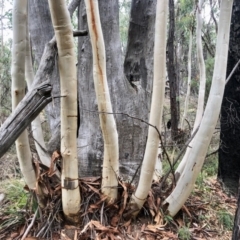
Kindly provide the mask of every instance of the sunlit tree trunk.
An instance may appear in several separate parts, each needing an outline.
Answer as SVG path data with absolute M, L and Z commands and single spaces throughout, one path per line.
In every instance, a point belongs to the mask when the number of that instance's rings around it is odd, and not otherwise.
M 14 0 L 13 5 L 13 33 L 12 56 L 12 67 L 11 71 L 12 79 L 12 109 L 14 110 L 25 94 L 25 66 L 26 44 L 26 38 L 27 16 L 27 8 L 28 0 Z M 31 154 L 29 142 L 27 130 L 25 130 L 19 137 L 16 142 L 16 147 L 18 159 L 20 164 L 20 168 L 26 182 L 26 183 L 30 189 L 35 189 L 36 185 L 36 177 L 32 161 L 32 154 Z
M 154 73 L 153 88 L 150 118 L 149 122 L 154 126 L 161 126 L 165 90 L 166 72 L 166 33 L 167 27 L 168 5 L 168 0 L 158 0 L 157 5 L 156 12 L 155 35 L 154 58 Z M 151 187 L 158 151 L 160 141 L 158 133 L 153 127 L 149 126 L 148 134 L 148 138 L 139 181 L 138 186 L 135 192 L 132 196 L 130 206 L 134 216 L 138 214 L 144 203 L 147 197 L 149 191 Z
M 49 0 L 50 11 L 56 38 L 58 50 L 58 62 L 60 75 L 61 93 L 62 97 L 61 100 L 61 144 L 62 166 L 62 204 L 65 217 L 72 222 L 76 222 L 79 220 L 80 198 L 80 194 L 78 184 L 78 171 L 77 148 L 77 142 L 76 138 L 77 128 L 77 88 L 76 65 L 76 59 L 74 49 L 74 43 L 72 31 L 71 20 L 67 9 L 66 2 L 62 0 L 57 1 L 53 0 Z
M 93 58 L 93 72 L 94 84 L 97 98 L 98 108 L 98 112 L 104 112 L 113 113 L 112 108 L 110 96 L 108 87 L 106 71 L 106 59 L 105 48 L 101 25 L 99 13 L 98 2 L 97 0 L 85 0 L 87 15 L 90 36 L 91 38 Z M 101 128 L 103 136 L 104 144 L 103 174 L 102 175 L 102 192 L 108 196 L 108 200 L 114 200 L 117 198 L 118 188 L 117 190 L 118 182 L 119 166 L 118 162 L 119 158 L 118 135 L 114 118 L 113 114 L 99 114 Z
M 203 117 L 201 123 L 200 127 L 194 139 L 194 141 L 186 162 L 187 163 L 182 174 L 181 174 L 176 187 L 173 191 L 165 201 L 167 208 L 168 214 L 174 216 L 180 209 L 183 205 L 190 194 L 194 186 L 197 177 L 202 167 L 212 135 L 216 125 L 219 115 L 225 84 L 226 71 L 228 51 L 229 37 L 230 22 L 231 18 L 232 6 L 232 0 L 222 0 L 221 5 L 219 23 L 219 29 L 217 38 L 217 42 L 215 60 L 214 70 L 211 89 L 209 97 Z

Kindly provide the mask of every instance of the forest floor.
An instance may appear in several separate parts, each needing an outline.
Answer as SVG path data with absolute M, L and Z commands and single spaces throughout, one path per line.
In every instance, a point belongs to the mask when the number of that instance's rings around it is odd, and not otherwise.
M 127 183 L 119 182 L 119 197 L 118 202 L 111 205 L 104 204 L 105 199 L 100 192 L 100 178 L 96 177 L 80 179 L 80 188 L 82 196 L 81 225 L 75 226 L 64 223 L 61 208 L 60 198 L 61 194 L 59 190 L 55 189 L 54 192 L 48 192 L 52 197 L 47 205 L 46 209 L 36 214 L 37 206 L 31 193 L 25 190 L 23 181 L 20 177 L 18 164 L 15 157 L 8 154 L 1 161 L 0 174 L 1 178 L 0 187 L 0 239 L 12 240 L 17 239 L 22 239 L 23 235 L 27 235 L 26 240 L 41 239 L 62 239 L 66 240 L 73 239 L 136 239 L 149 240 L 156 239 L 205 240 L 227 240 L 231 239 L 232 229 L 236 205 L 236 199 L 224 192 L 215 175 L 217 157 L 212 157 L 206 161 L 202 171 L 196 182 L 194 190 L 182 209 L 176 217 L 172 218 L 162 213 L 159 207 L 161 200 L 158 195 L 157 184 L 154 184 L 143 210 L 135 221 L 126 220 L 124 217 L 127 213 L 126 202 L 134 188 Z
M 217 166 L 218 162 L 217 151 L 219 143 L 219 130 L 217 126 L 202 170 L 196 181 L 195 187 L 190 197 L 177 215 L 173 218 L 163 213 L 160 207 L 165 195 L 169 194 L 173 188 L 172 180 L 165 183 L 164 191 L 159 192 L 158 184 L 154 183 L 147 200 L 142 211 L 134 221 L 127 220 L 127 215 L 128 211 L 126 203 L 134 190 L 135 186 L 123 181 L 119 181 L 119 197 L 116 203 L 108 205 L 104 202 L 105 198 L 101 195 L 100 188 L 100 177 L 85 178 L 79 180 L 82 199 L 81 210 L 79 214 L 81 218 L 81 224 L 74 226 L 65 222 L 63 216 L 61 208 L 61 195 L 60 186 L 52 186 L 46 173 L 42 172 L 39 183 L 45 190 L 45 194 L 48 196 L 46 208 L 40 211 L 36 202 L 36 196 L 28 191 L 22 179 L 19 166 L 15 152 L 13 147 L 5 156 L 0 159 L 0 239 L 13 240 L 24 239 L 28 240 L 39 239 L 87 240 L 88 239 L 114 239 L 151 240 L 155 239 L 172 240 L 230 240 L 232 235 L 232 231 L 236 206 L 236 198 L 232 196 L 225 191 L 217 180 Z M 165 131 L 166 149 L 171 159 L 176 155 L 178 150 L 166 140 L 170 135 L 166 131 L 166 126 Z M 195 118 L 190 116 L 195 114 L 196 101 L 190 104 L 189 112 L 190 120 Z M 169 118 L 169 114 L 165 114 L 164 127 Z M 163 167 L 168 169 L 168 164 L 163 161 Z M 189 121 L 189 125 L 193 126 L 193 121 Z M 165 112 L 169 111 L 168 105 Z M 189 131 L 187 124 L 185 128 Z

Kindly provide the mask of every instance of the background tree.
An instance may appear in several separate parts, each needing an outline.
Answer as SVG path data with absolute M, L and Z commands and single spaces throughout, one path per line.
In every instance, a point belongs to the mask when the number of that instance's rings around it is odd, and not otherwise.
M 221 127 L 220 137 L 219 160 L 218 177 L 223 183 L 226 188 L 232 193 L 237 194 L 239 178 L 240 174 L 240 147 L 239 143 L 240 139 L 240 95 L 239 93 L 240 89 L 239 85 L 240 79 L 240 68 L 238 67 L 226 85 L 221 109 L 220 125 Z M 239 45 L 240 30 L 238 27 L 240 23 L 240 18 L 239 14 L 240 8 L 240 2 L 234 0 L 232 17 L 231 22 L 230 39 L 228 60 L 227 71 L 227 77 L 240 59 L 240 43 Z
M 167 69 L 169 82 L 170 90 L 170 95 L 171 117 L 171 130 L 172 138 L 174 141 L 176 136 L 177 136 L 179 120 L 180 116 L 179 93 L 179 87 L 176 69 L 175 46 L 175 7 L 174 0 L 169 0 L 169 27 L 168 31 L 167 52 Z

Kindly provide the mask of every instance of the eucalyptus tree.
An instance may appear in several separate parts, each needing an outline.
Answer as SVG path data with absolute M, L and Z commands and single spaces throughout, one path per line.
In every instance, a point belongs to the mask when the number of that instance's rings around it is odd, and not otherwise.
M 226 72 L 228 51 L 229 40 L 230 24 L 232 9 L 232 0 L 223 0 L 221 3 L 220 16 L 219 20 L 216 50 L 215 60 L 214 71 L 211 89 L 209 97 L 201 123 L 200 127 L 195 137 L 188 156 L 185 167 L 182 173 L 181 173 L 175 189 L 173 191 L 167 198 L 165 201 L 169 214 L 173 216 L 177 213 L 184 203 L 190 194 L 194 186 L 197 176 L 200 171 L 204 161 L 210 141 L 216 125 L 218 118 L 219 114 L 224 91 L 225 83 Z
M 168 5 L 168 0 L 162 0 L 157 2 L 156 13 L 155 34 L 154 57 L 154 71 L 153 88 L 150 117 L 149 122 L 152 126 L 149 126 L 148 133 L 148 138 L 144 157 L 142 165 L 140 177 L 136 191 L 133 194 L 131 200 L 131 212 L 132 210 L 135 217 L 141 209 L 146 200 L 149 191 L 151 187 L 157 158 L 160 141 L 158 133 L 153 126 L 157 126 L 160 130 L 161 128 L 163 107 L 164 103 L 165 92 L 166 72 L 165 65 L 166 67 L 166 45 L 167 27 Z
M 59 4 L 50 0 L 51 10 L 59 54 L 59 67 L 61 79 L 61 107 L 66 110 L 61 118 L 61 151 L 63 156 L 63 173 L 62 184 L 64 201 L 68 187 L 75 187 L 74 198 L 70 193 L 63 207 L 66 216 L 71 213 L 75 218 L 80 206 L 80 199 L 77 184 L 78 170 L 81 176 L 100 175 L 101 170 L 105 165 L 103 161 L 109 152 L 107 144 L 115 144 L 116 134 L 115 129 L 113 133 L 114 137 L 111 143 L 105 139 L 102 121 L 106 119 L 106 112 L 115 116 L 119 140 L 119 157 L 120 165 L 119 172 L 129 176 L 135 176 L 143 161 L 139 183 L 136 191 L 131 198 L 131 206 L 134 216 L 138 213 L 147 197 L 152 181 L 160 141 L 159 136 L 153 127 L 149 127 L 149 135 L 147 141 L 147 125 L 148 121 L 161 131 L 161 119 L 165 79 L 166 29 L 167 3 L 170 3 L 170 21 L 172 21 L 173 2 L 165 0 L 151 1 L 143 1 L 133 0 L 131 6 L 131 20 L 129 25 L 128 40 L 124 62 L 122 52 L 119 33 L 118 0 L 98 1 L 100 20 L 95 11 L 94 15 L 90 12 L 89 5 L 96 10 L 96 0 L 81 1 L 74 6 L 79 7 L 79 29 L 88 29 L 90 36 L 79 38 L 78 47 L 78 61 L 77 65 L 78 75 L 78 86 L 73 82 L 76 71 L 73 55 L 72 32 L 66 11 L 63 1 Z M 186 162 L 186 166 L 178 181 L 175 189 L 166 201 L 170 215 L 176 214 L 190 193 L 197 175 L 201 168 L 218 114 L 217 109 L 220 103 L 223 89 L 222 79 L 225 74 L 228 28 L 229 28 L 227 19 L 230 15 L 231 1 L 223 0 L 221 14 L 214 76 L 211 94 L 202 123 Z M 50 21 L 49 10 L 46 6 L 46 0 L 32 2 L 30 9 L 31 15 L 30 28 L 35 56 L 38 60 L 42 53 L 42 46 L 51 39 L 54 34 Z M 103 94 L 102 86 L 98 85 L 94 87 L 94 80 L 97 84 L 99 79 L 104 78 L 106 89 L 106 75 L 113 108 L 98 107 L 98 100 L 105 97 L 108 93 Z M 51 104 L 47 113 L 49 117 L 51 130 L 55 129 L 59 121 L 59 105 Z M 78 96 L 80 115 L 80 128 L 78 132 L 78 148 L 76 148 L 76 101 L 77 97 L 76 90 L 78 90 Z M 157 3 L 157 9 L 162 7 L 163 11 L 157 11 L 163 23 L 155 29 L 156 39 L 154 40 L 154 29 Z M 73 162 L 73 170 L 69 167 L 69 176 L 65 171 L 67 165 L 64 162 L 67 157 Z M 67 28 L 66 35 L 62 35 L 61 19 Z M 63 55 L 69 50 L 70 61 L 65 62 L 66 55 Z M 71 77 L 70 85 L 66 86 L 65 77 Z M 153 56 L 154 42 L 155 46 L 154 74 L 153 75 Z M 106 63 L 106 72 L 101 75 L 98 68 L 105 69 Z M 79 170 L 76 163 L 76 155 L 81 166 Z M 156 92 L 159 88 L 161 93 L 159 101 Z M 118 174 L 117 163 L 112 170 Z M 149 121 L 149 117 L 151 96 L 153 97 Z M 58 84 L 57 79 L 53 76 L 48 76 Z M 210 118 L 213 108 L 217 112 Z M 143 159 L 146 141 L 147 142 L 146 151 Z M 171 39 L 171 34 L 168 39 L 169 47 Z M 69 136 L 69 142 L 65 141 L 66 136 Z M 69 203 L 73 199 L 74 207 Z M 103 46 L 103 38 L 105 43 L 105 52 Z M 101 36 L 100 19 L 103 37 Z M 171 57 L 171 65 L 175 62 Z M 43 38 L 38 38 L 40 32 Z M 63 48 L 68 44 L 68 50 Z M 169 48 L 171 56 L 173 49 Z M 66 37 L 69 41 L 63 42 Z M 159 23 L 158 17 L 155 23 Z M 106 52 L 106 60 L 103 53 Z M 116 144 L 113 153 L 117 149 Z M 69 193 L 74 189 L 68 189 Z M 97 59 L 96 55 L 102 57 Z M 154 86 L 152 81 L 154 75 Z M 59 97 L 59 92 L 55 92 Z M 95 20 L 97 25 L 93 24 Z M 113 178 L 117 179 L 117 175 Z
M 27 10 L 28 0 L 15 0 L 13 3 L 13 35 L 12 58 L 12 66 L 11 70 L 12 80 L 12 109 L 14 110 L 25 94 L 25 67 L 26 45 L 27 21 Z M 21 171 L 27 184 L 30 189 L 36 189 L 36 176 L 32 161 L 32 156 L 30 148 L 27 130 L 25 130 L 19 137 L 16 141 L 16 149 Z

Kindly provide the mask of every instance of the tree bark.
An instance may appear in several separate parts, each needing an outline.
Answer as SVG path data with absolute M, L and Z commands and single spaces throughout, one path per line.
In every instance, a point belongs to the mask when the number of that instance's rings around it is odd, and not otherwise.
M 174 48 L 175 42 L 175 15 L 174 0 L 169 0 L 169 28 L 168 32 L 167 49 L 167 69 L 169 81 L 170 91 L 170 99 L 171 121 L 171 134 L 173 141 L 177 135 L 178 131 L 178 126 L 180 113 L 179 102 L 179 91 L 175 66 L 175 56 L 174 58 L 175 50 L 175 46 Z
M 99 1 L 100 17 L 106 49 L 107 64 L 106 63 L 109 88 L 114 112 L 125 113 L 148 121 L 148 116 L 150 103 L 152 80 L 153 44 L 153 34 L 156 1 L 139 1 L 135 0 L 132 2 L 131 19 L 129 31 L 129 38 L 123 73 L 122 55 L 119 33 L 118 1 L 114 0 L 110 2 L 104 1 Z M 80 167 L 80 171 L 81 175 L 97 175 L 101 172 L 101 168 L 103 157 L 103 144 L 98 115 L 96 98 L 93 85 L 92 62 L 91 47 L 89 37 L 84 37 L 79 39 L 78 82 L 81 124 L 79 134 L 78 144 Z M 119 145 L 120 173 L 132 177 L 142 160 L 145 147 L 147 131 L 147 126 L 139 121 L 129 118 L 125 115 L 115 115 L 120 142 Z M 86 13 L 83 0 L 80 5 L 79 20 L 79 29 L 86 29 Z M 133 81 L 130 80 L 133 75 Z
M 220 137 L 219 160 L 218 177 L 223 183 L 226 188 L 233 194 L 237 194 L 239 178 L 240 176 L 240 123 L 239 115 L 240 113 L 240 68 L 238 67 L 227 84 L 226 85 L 221 110 L 221 115 L 220 122 L 221 128 Z M 240 17 L 239 13 L 240 9 L 240 1 L 234 1 L 233 8 L 231 23 L 230 37 L 229 52 L 227 70 L 227 76 L 228 76 L 240 58 L 240 45 L 239 41 L 240 35 L 240 30 L 239 26 L 240 22 Z

